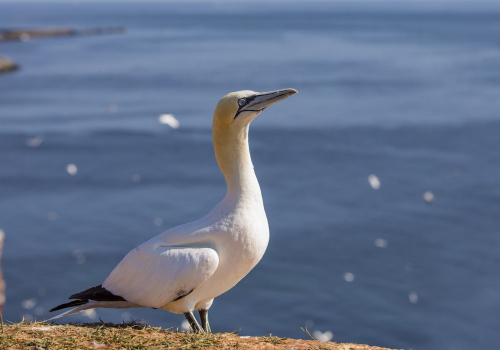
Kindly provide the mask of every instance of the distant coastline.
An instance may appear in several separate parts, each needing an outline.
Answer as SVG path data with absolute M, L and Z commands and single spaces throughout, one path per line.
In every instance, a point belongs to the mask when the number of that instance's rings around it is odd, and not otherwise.
M 78 36 L 95 35 L 110 34 L 123 33 L 125 29 L 122 27 L 112 27 L 108 28 L 94 28 L 81 30 L 77 30 L 72 28 L 63 28 L 41 29 L 8 30 L 0 31 L 0 42 L 11 41 L 21 41 L 25 42 L 37 38 L 41 38 L 59 36 Z
M 111 27 L 109 28 L 93 28 L 81 30 L 77 30 L 72 28 L 37 29 L 7 30 L 0 31 L 0 43 L 16 41 L 27 42 L 33 39 L 61 36 L 80 36 L 95 35 L 110 34 L 123 33 L 125 29 L 122 27 Z M 0 56 L 0 74 L 2 73 L 11 72 L 19 69 L 19 65 L 9 58 L 3 57 Z

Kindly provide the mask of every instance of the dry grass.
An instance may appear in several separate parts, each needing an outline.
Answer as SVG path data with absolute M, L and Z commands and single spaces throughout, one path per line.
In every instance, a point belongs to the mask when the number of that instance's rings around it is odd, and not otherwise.
M 319 349 L 348 350 L 387 350 L 382 348 L 363 345 L 349 344 L 323 343 L 313 340 L 298 340 L 273 336 L 257 337 L 240 337 L 233 333 L 199 334 L 193 334 L 170 329 L 166 330 L 133 322 L 120 324 L 97 323 L 64 325 L 55 325 L 41 322 L 4 324 L 3 332 L 0 336 L 0 349 L 115 349 Z

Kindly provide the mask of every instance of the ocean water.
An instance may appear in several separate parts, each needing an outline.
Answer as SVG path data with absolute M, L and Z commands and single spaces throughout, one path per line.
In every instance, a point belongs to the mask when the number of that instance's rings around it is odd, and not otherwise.
M 500 340 L 500 182 L 500 2 L 246 2 L 232 4 L 225 1 L 174 3 L 0 3 L 0 28 L 97 27 L 125 26 L 124 34 L 54 38 L 0 44 L 0 53 L 20 63 L 20 71 L 0 76 L 0 228 L 7 234 L 2 264 L 7 284 L 6 320 L 46 319 L 50 308 L 65 301 L 68 295 L 100 283 L 130 249 L 168 228 L 203 217 L 225 194 L 225 184 L 212 152 L 211 117 L 217 100 L 228 92 L 245 89 L 263 91 L 292 87 L 300 93 L 266 110 L 252 123 L 250 145 L 271 228 L 270 245 L 261 263 L 233 289 L 216 299 L 210 313 L 213 331 L 238 331 L 242 334 L 306 338 L 300 327 L 334 334 L 333 340 L 408 349 L 494 349 Z M 134 318 L 162 327 L 179 326 L 184 318 L 157 309 L 99 310 L 69 317 L 60 322 L 122 321 Z M 158 115 L 171 112 L 180 122 L 179 130 L 159 123 Z

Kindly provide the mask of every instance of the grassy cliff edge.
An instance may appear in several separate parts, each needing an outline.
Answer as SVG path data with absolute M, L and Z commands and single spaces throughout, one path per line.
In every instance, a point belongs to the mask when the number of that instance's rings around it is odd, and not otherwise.
M 82 324 L 56 325 L 40 322 L 22 322 L 3 325 L 3 332 L 0 337 L 0 349 L 156 349 L 298 349 L 371 350 L 389 350 L 389 349 L 365 345 L 335 343 L 331 342 L 325 343 L 315 340 L 299 340 L 287 338 L 280 338 L 272 335 L 260 337 L 241 337 L 234 333 L 196 334 L 181 332 L 174 329 L 163 329 L 133 322 L 120 324 L 96 323 Z

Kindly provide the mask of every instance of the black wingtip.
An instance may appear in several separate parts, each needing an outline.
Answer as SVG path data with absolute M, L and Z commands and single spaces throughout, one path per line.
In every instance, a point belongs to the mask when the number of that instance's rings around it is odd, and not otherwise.
M 51 312 L 70 307 L 80 306 L 89 302 L 89 300 L 96 301 L 126 301 L 123 297 L 115 295 L 110 292 L 104 288 L 100 285 L 89 288 L 90 289 L 71 295 L 68 299 L 77 299 L 68 303 L 62 304 L 51 309 L 49 312 Z
M 53 308 L 48 311 L 50 312 L 57 311 L 63 309 L 71 307 L 74 307 L 82 305 L 88 303 L 88 300 L 75 300 L 68 303 L 62 304 Z
M 102 285 L 97 285 L 86 290 L 72 295 L 68 298 L 71 299 L 89 300 L 98 301 L 127 301 L 122 297 L 114 294 L 102 287 Z

